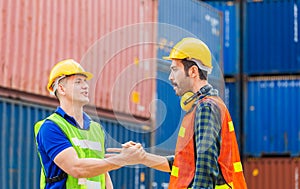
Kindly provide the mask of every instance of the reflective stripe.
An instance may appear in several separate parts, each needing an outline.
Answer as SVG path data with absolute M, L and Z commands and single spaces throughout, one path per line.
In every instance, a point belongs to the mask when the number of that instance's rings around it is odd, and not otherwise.
M 89 180 L 87 180 L 86 186 L 87 184 L 87 189 L 100 189 L 101 187 L 101 182 L 97 182 Z
M 172 170 L 171 175 L 177 177 L 178 177 L 179 168 L 175 166 L 172 166 Z
M 231 187 L 231 188 L 228 186 L 228 184 L 219 185 L 217 185 L 216 184 L 215 189 L 231 189 L 235 188 L 233 187 L 233 183 L 232 182 L 230 183 L 229 184 Z
M 185 131 L 186 129 L 185 128 L 181 126 L 179 132 L 178 136 L 183 137 L 185 136 Z
M 75 145 L 81 147 L 83 149 L 89 149 L 93 150 L 102 151 L 101 144 L 99 142 L 95 142 L 87 140 L 81 140 L 77 138 L 72 138 L 72 140 L 74 144 Z
M 233 132 L 234 130 L 234 126 L 232 121 L 230 121 L 229 123 L 228 121 L 229 131 L 229 132 Z
M 243 170 L 241 162 L 235 162 L 236 163 L 233 163 L 235 173 L 236 172 L 242 172 Z

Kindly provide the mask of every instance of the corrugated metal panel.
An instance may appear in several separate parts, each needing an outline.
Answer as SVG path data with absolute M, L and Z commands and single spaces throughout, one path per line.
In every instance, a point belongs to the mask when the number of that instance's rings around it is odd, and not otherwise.
M 212 74 L 209 76 L 214 83 L 211 83 L 216 87 L 220 87 L 219 83 L 223 83 L 223 76 L 222 72 L 223 68 L 223 24 L 222 13 L 216 9 L 206 3 L 195 0 L 182 1 L 180 0 L 165 0 L 159 1 L 158 10 L 158 20 L 160 24 L 158 27 L 158 41 L 159 45 L 157 54 L 159 59 L 169 54 L 171 48 L 179 41 L 184 37 L 196 37 L 200 39 L 206 43 L 210 49 L 212 53 L 213 59 L 213 64 L 214 68 Z
M 1 179 L 0 188 L 32 189 L 39 188 L 40 163 L 36 151 L 34 140 L 33 126 L 36 121 L 40 120 L 48 115 L 50 115 L 53 110 L 48 108 L 26 104 L 0 98 L 0 108 L 1 124 L 2 126 L 0 131 L 1 141 L 1 160 L 0 164 L 1 174 Z
M 149 62 L 142 64 L 144 60 L 156 57 L 154 46 L 142 42 L 156 41 L 155 27 L 147 27 L 142 24 L 132 30 L 116 30 L 123 27 L 139 23 L 156 22 L 156 1 L 148 0 L 143 1 L 137 0 L 128 2 L 115 0 L 109 1 L 74 1 L 70 0 L 62 1 L 57 0 L 51 1 L 0 1 L 1 12 L 0 17 L 2 27 L 0 29 L 0 60 L 3 78 L 0 82 L 1 87 L 10 88 L 31 93 L 47 96 L 46 86 L 48 75 L 52 66 L 61 59 L 72 58 L 82 62 L 87 70 L 92 71 L 96 76 L 100 71 L 103 77 L 97 77 L 92 81 L 97 83 L 97 87 L 92 88 L 97 97 L 90 102 L 100 108 L 148 118 L 150 114 L 147 109 L 154 95 L 155 80 L 146 79 L 155 76 L 154 64 Z M 115 86 L 116 79 L 128 66 L 132 66 L 125 81 L 131 81 L 135 86 L 124 85 L 113 92 L 118 94 L 119 101 L 113 108 L 111 100 L 112 93 L 111 86 Z M 98 53 L 98 61 L 86 62 L 88 51 L 100 41 L 99 39 L 106 39 L 106 44 Z M 108 66 L 104 73 L 97 69 L 99 64 Z M 119 36 L 115 38 L 106 38 L 114 31 Z M 123 89 L 127 87 L 133 90 L 128 94 L 124 94 Z M 126 48 L 120 49 L 121 44 L 131 44 Z M 146 81 L 137 80 L 145 77 Z M 137 40 L 139 44 L 133 45 Z
M 239 73 L 239 23 L 240 19 L 239 14 L 239 3 L 238 3 L 231 1 L 225 2 L 227 1 L 209 1 L 208 3 L 219 10 L 222 11 L 223 15 L 224 30 L 223 34 L 224 44 L 223 42 L 224 60 L 224 74 L 227 75 L 235 75 Z
M 232 78 L 227 78 L 225 81 L 225 96 L 224 101 L 229 111 L 234 124 L 235 130 L 236 135 L 239 147 L 241 148 L 242 144 L 240 143 L 242 142 L 240 136 L 241 132 L 241 128 L 240 117 L 241 117 L 240 104 L 239 102 L 240 100 L 239 84 L 236 79 Z
M 244 161 L 243 165 L 245 177 L 247 183 L 248 189 L 298 189 L 300 184 L 299 181 L 299 175 L 300 163 L 298 158 L 258 158 L 252 159 L 252 158 Z
M 39 188 L 40 163 L 37 155 L 34 141 L 33 126 L 35 122 L 42 119 L 51 114 L 53 110 L 46 107 L 39 106 L 17 101 L 9 100 L 4 98 L 0 98 L 0 117 L 2 127 L 0 131 L 1 141 L 1 159 L 0 163 L 1 175 L 1 179 L 0 188 L 27 189 L 35 189 Z M 141 129 L 141 125 L 134 124 L 127 122 L 121 123 L 116 121 L 100 118 L 100 121 L 105 129 L 107 138 L 107 147 L 115 147 L 130 140 L 139 142 L 143 144 L 146 149 L 150 146 L 150 133 L 146 130 Z M 135 166 L 124 168 L 111 172 L 111 176 L 114 183 L 115 188 L 123 188 L 127 189 L 138 188 L 147 188 L 150 184 L 150 169 L 144 167 Z M 94 119 L 99 120 L 99 118 Z
M 182 113 L 180 105 L 180 100 L 178 96 L 177 97 L 173 88 L 168 79 L 169 73 L 169 63 L 159 62 L 157 70 L 157 95 L 156 110 L 156 114 L 155 143 L 156 148 L 171 150 L 174 150 L 176 145 L 178 130 L 180 126 L 181 121 Z
M 265 77 L 249 78 L 247 84 L 247 88 L 245 92 L 245 108 L 244 112 L 245 118 L 244 128 L 245 136 L 245 151 L 246 155 L 259 156 L 263 153 L 289 153 L 293 156 L 296 156 L 300 154 L 300 129 L 299 124 L 300 120 L 299 113 L 300 102 L 299 98 L 300 90 L 300 76 L 295 76 L 277 77 Z
M 155 174 L 154 181 L 152 183 L 152 189 L 167 189 L 169 184 L 170 174 L 166 172 L 156 171 L 155 170 Z
M 244 69 L 246 73 L 251 74 L 276 73 L 282 74 L 283 73 L 299 73 L 300 71 L 299 25 L 299 1 L 277 1 L 274 0 L 270 1 L 248 2 L 246 3 L 245 38 L 245 60 Z

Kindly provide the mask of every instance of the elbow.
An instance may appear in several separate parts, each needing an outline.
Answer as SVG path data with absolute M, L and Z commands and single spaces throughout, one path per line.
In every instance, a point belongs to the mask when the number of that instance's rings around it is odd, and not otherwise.
M 84 171 L 79 171 L 81 170 L 75 167 L 73 168 L 67 172 L 68 174 L 69 175 L 70 175 L 75 178 L 86 178 L 86 173 L 85 175 Z
M 87 169 L 85 169 L 78 165 L 74 164 L 71 168 L 70 166 L 70 169 L 66 170 L 66 173 L 71 176 L 75 178 L 88 178 L 90 176 L 88 172 L 87 173 Z

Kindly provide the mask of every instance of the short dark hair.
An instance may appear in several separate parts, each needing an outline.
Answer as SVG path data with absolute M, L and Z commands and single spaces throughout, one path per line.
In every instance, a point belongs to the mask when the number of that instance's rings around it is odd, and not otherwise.
M 193 65 L 197 66 L 199 74 L 199 78 L 202 80 L 207 80 L 207 71 L 203 70 L 200 69 L 195 62 L 191 60 L 183 59 L 182 62 L 183 66 L 184 64 L 184 69 L 187 77 L 188 75 L 189 77 L 188 73 L 188 69 L 189 71 L 190 67 L 195 66 Z

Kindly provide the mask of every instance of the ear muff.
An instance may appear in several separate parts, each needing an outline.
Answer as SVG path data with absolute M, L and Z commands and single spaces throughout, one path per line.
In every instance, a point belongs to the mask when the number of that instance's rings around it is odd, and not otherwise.
M 195 93 L 191 92 L 190 91 L 185 93 L 181 98 L 180 104 L 181 108 L 185 111 L 189 111 L 192 107 L 197 98 L 198 97 L 202 94 L 204 94 L 208 92 L 208 91 L 212 89 L 212 86 L 210 85 L 205 85 L 205 86 L 201 88 L 198 92 Z
M 189 111 L 192 107 L 195 101 L 197 96 L 198 96 L 198 93 L 194 94 L 193 92 L 186 92 L 181 98 L 180 104 L 181 108 L 185 111 Z

